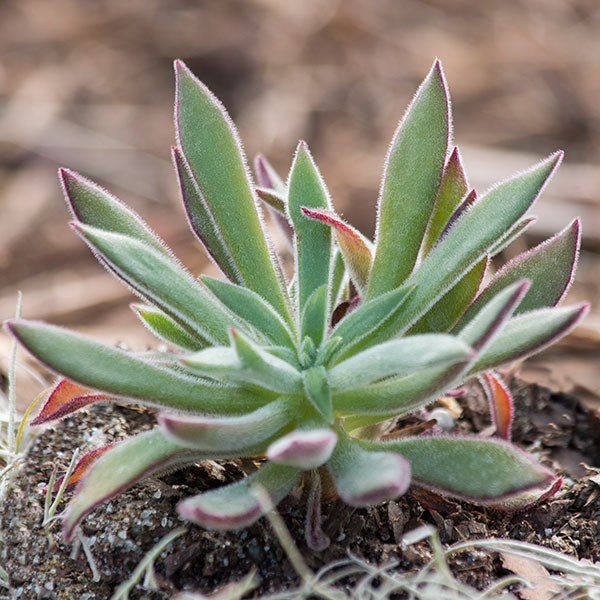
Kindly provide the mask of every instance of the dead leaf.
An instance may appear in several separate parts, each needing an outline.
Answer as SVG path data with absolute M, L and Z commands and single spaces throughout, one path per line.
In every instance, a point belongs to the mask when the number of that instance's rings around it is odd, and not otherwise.
M 517 594 L 524 600 L 550 600 L 554 593 L 558 591 L 556 584 L 548 580 L 550 574 L 545 567 L 540 563 L 532 559 L 508 553 L 501 552 L 500 555 L 502 563 L 505 568 L 522 577 L 535 586 L 532 588 L 525 588 L 517 591 Z

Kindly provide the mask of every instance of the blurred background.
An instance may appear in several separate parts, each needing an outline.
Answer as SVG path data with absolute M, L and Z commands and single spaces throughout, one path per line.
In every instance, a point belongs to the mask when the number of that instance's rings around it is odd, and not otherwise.
M 455 142 L 461 147 L 471 185 L 481 192 L 492 183 L 560 148 L 566 151 L 565 162 L 534 210 L 540 220 L 508 253 L 507 258 L 559 231 L 577 214 L 583 218 L 583 249 L 580 265 L 568 302 L 589 299 L 593 305 L 589 318 L 558 347 L 522 368 L 525 376 L 597 401 L 600 388 L 600 306 L 600 101 L 600 3 L 595 0 L 505 0 L 493 3 L 457 0 L 2 0 L 0 7 L 0 318 L 14 314 L 17 290 L 23 291 L 23 316 L 67 325 L 108 341 L 142 349 L 153 342 L 128 308 L 130 292 L 100 268 L 82 242 L 67 227 L 69 216 L 55 175 L 58 165 L 73 168 L 104 185 L 143 215 L 195 274 L 207 269 L 207 259 L 187 228 L 171 168 L 173 76 L 172 59 L 181 58 L 222 99 L 237 124 L 250 159 L 257 151 L 266 154 L 285 177 L 298 138 L 307 140 L 340 212 L 367 234 L 373 233 L 376 200 L 383 159 L 398 119 L 436 56 L 442 59 L 453 100 Z M 2 337 L 0 354 L 7 355 L 9 341 Z

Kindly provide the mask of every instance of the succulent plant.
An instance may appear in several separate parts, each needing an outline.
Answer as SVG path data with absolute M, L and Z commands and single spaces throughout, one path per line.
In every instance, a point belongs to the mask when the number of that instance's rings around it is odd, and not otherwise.
M 157 427 L 84 457 L 71 482 L 79 481 L 64 520 L 65 539 L 70 540 L 79 521 L 97 505 L 146 477 L 205 459 L 252 458 L 256 470 L 243 480 L 183 500 L 177 509 L 184 518 L 213 529 L 245 528 L 263 514 L 252 485 L 263 485 L 275 504 L 289 494 L 304 472 L 311 472 L 306 532 L 309 545 L 319 550 L 328 543 L 319 526 L 322 476 L 350 506 L 363 506 L 399 497 L 412 485 L 451 497 L 507 509 L 521 508 L 555 491 L 561 483 L 548 469 L 510 443 L 511 397 L 495 369 L 541 350 L 565 334 L 584 316 L 586 305 L 556 308 L 572 280 L 579 244 L 579 221 L 485 278 L 490 259 L 527 228 L 534 219 L 525 215 L 562 159 L 560 151 L 478 196 L 469 189 L 458 150 L 450 146 L 451 120 L 449 98 L 440 62 L 436 61 L 411 102 L 391 141 L 381 184 L 375 241 L 368 239 L 334 213 L 329 194 L 306 144 L 300 141 L 285 184 L 262 155 L 255 160 L 257 185 L 252 180 L 238 135 L 222 104 L 177 60 L 175 117 L 177 141 L 173 159 L 189 225 L 225 278 L 193 277 L 134 212 L 96 184 L 66 169 L 59 174 L 74 219 L 71 226 L 110 272 L 124 281 L 147 304 L 131 306 L 144 324 L 171 347 L 170 351 L 135 353 L 112 347 L 53 325 L 18 319 L 8 321 L 7 327 L 33 355 L 61 376 L 34 423 L 50 421 L 96 401 L 121 399 L 160 409 Z M 427 431 L 381 435 L 384 423 L 425 408 L 442 394 L 479 375 L 488 391 L 498 434 L 494 437 L 447 435 L 431 422 Z M 293 247 L 293 274 L 287 277 L 266 231 L 259 198 L 266 202 Z

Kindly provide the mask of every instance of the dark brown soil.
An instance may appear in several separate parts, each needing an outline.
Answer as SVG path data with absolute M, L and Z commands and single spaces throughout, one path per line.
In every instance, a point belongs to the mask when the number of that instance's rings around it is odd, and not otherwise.
M 411 495 L 370 509 L 354 510 L 336 501 L 325 506 L 324 527 L 333 543 L 321 554 L 308 551 L 303 540 L 303 503 L 285 501 L 279 508 L 305 560 L 314 570 L 334 559 L 344 557 L 348 550 L 375 564 L 398 559 L 401 570 L 416 570 L 432 556 L 426 542 L 403 549 L 400 543 L 403 533 L 425 523 L 434 524 L 444 544 L 490 536 L 511 538 L 541 544 L 583 559 L 600 560 L 600 480 L 594 467 L 600 467 L 600 423 L 572 397 L 513 380 L 512 385 L 517 411 L 513 432 L 514 440 L 565 475 L 565 486 L 555 497 L 523 513 L 509 514 L 464 504 L 457 510 L 448 505 L 424 506 Z M 14 599 L 108 599 L 118 584 L 128 577 L 145 553 L 163 536 L 182 523 L 174 507 L 182 497 L 240 478 L 245 469 L 237 462 L 209 462 L 148 481 L 97 508 L 82 524 L 82 533 L 86 537 L 101 578 L 95 583 L 83 551 L 74 553 L 61 542 L 57 524 L 53 530 L 56 547 L 50 549 L 41 524 L 44 498 L 43 490 L 55 463 L 66 466 L 75 447 L 85 450 L 153 426 L 152 413 L 114 405 L 97 405 L 60 423 L 55 429 L 47 429 L 34 442 L 0 512 L 0 527 L 5 537 L 0 561 L 9 574 Z M 262 581 L 254 596 L 295 586 L 299 580 L 265 519 L 242 532 L 214 533 L 189 525 L 185 534 L 173 542 L 155 563 L 160 591 L 150 592 L 139 586 L 131 593 L 130 598 L 165 599 L 181 589 L 211 592 L 223 584 L 240 579 L 254 567 Z M 497 556 L 479 551 L 463 553 L 451 560 L 451 566 L 460 579 L 482 589 L 505 573 Z M 463 412 L 456 425 L 459 431 L 484 431 L 490 425 L 485 401 L 474 387 L 458 402 Z

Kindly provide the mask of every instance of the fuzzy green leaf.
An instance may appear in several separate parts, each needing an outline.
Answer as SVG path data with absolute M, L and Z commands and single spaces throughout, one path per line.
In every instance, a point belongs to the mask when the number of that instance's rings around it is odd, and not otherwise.
M 196 235 L 214 262 L 227 277 L 234 282 L 239 284 L 243 281 L 236 262 L 229 249 L 206 201 L 202 195 L 185 157 L 180 149 L 174 147 L 171 152 L 176 171 L 179 185 L 180 193 L 190 227 Z
M 415 410 L 464 380 L 465 372 L 475 360 L 467 360 L 450 366 L 425 369 L 406 377 L 396 378 L 357 389 L 350 389 L 344 392 L 334 394 L 333 401 L 336 414 L 345 415 L 366 415 L 346 418 L 346 425 L 350 431 L 357 427 L 374 423 Z M 483 307 L 461 334 L 461 339 L 478 352 L 483 351 L 508 320 L 525 293 L 527 286 L 527 282 L 519 282 L 505 289 Z
M 235 330 L 231 330 L 231 337 L 232 347 L 211 347 L 181 359 L 184 364 L 190 367 L 200 375 L 225 380 L 256 385 L 275 392 L 288 394 L 301 393 L 302 389 L 302 382 L 300 373 L 287 362 L 265 351 Z
M 334 255 L 332 261 L 332 272 L 330 282 L 330 297 L 329 299 L 330 313 L 333 313 L 333 311 L 337 305 L 337 303 L 343 299 L 341 296 L 343 295 L 348 284 L 348 278 L 345 263 L 342 255 L 338 248 L 334 248 Z
M 564 295 L 572 280 L 579 250 L 580 230 L 579 220 L 576 219 L 566 228 L 555 236 L 532 249 L 518 256 L 505 265 L 479 295 L 465 313 L 455 329 L 459 331 L 488 300 L 509 284 L 523 278 L 529 279 L 531 283 L 529 290 L 517 309 L 516 314 L 527 312 L 536 309 L 557 304 Z
M 76 494 L 68 505 L 63 525 L 65 541 L 70 542 L 74 536 L 75 529 L 79 522 L 97 506 L 108 499 L 122 492 L 141 480 L 174 467 L 191 462 L 202 457 L 197 451 L 192 451 L 175 443 L 157 430 L 153 430 L 139 434 L 106 450 L 92 465 L 79 486 Z
M 336 365 L 329 371 L 329 382 L 334 393 L 365 386 L 372 382 L 389 377 L 406 375 L 429 367 L 446 365 L 464 361 L 472 356 L 472 349 L 456 337 L 442 334 L 423 334 L 388 341 L 370 348 Z
M 405 280 L 415 265 L 440 182 L 449 142 L 450 112 L 448 93 L 440 62 L 436 61 L 408 108 L 393 137 L 386 161 L 380 193 L 375 255 L 366 298 L 372 299 L 395 288 Z
M 159 308 L 192 335 L 196 335 L 215 343 L 225 343 L 228 339 L 228 328 L 234 323 L 232 319 L 185 270 L 174 261 L 134 238 L 101 230 L 80 224 L 72 224 L 76 231 L 92 249 L 98 252 L 113 272 L 124 280 L 133 290 Z
M 141 320 L 150 330 L 155 335 L 166 342 L 187 350 L 194 351 L 198 351 L 209 345 L 207 341 L 197 336 L 193 336 L 181 327 L 173 320 L 161 311 L 153 307 L 139 304 L 131 304 L 131 307 Z
M 137 399 L 144 405 L 174 408 L 179 410 L 212 414 L 242 413 L 262 406 L 267 400 L 260 395 L 234 386 L 218 386 L 196 378 L 183 375 L 151 363 L 122 350 L 108 346 L 62 328 L 39 322 L 16 319 L 7 322 L 8 328 L 33 355 L 53 370 L 81 384 L 116 395 Z
M 181 516 L 208 529 L 227 530 L 238 529 L 249 526 L 264 514 L 260 504 L 252 488 L 255 484 L 262 486 L 270 496 L 274 505 L 278 504 L 291 490 L 299 474 L 299 469 L 292 467 L 268 463 L 255 473 L 238 482 L 188 498 L 178 505 L 178 510 Z
M 306 144 L 300 141 L 290 172 L 288 186 L 288 206 L 289 218 L 293 224 L 296 236 L 295 241 L 295 271 L 298 281 L 298 304 L 300 315 L 312 293 L 321 286 L 329 283 L 332 255 L 332 235 L 328 226 L 307 218 L 302 211 L 302 207 L 331 209 L 328 192 Z
M 385 334 L 388 321 L 398 313 L 402 311 L 403 306 L 413 291 L 413 286 L 403 286 L 387 293 L 373 300 L 363 303 L 340 321 L 330 334 L 341 338 L 339 349 L 334 355 L 334 360 L 338 362 L 368 346 L 373 336 L 379 333 Z M 394 334 L 390 333 L 390 337 Z
M 200 279 L 216 297 L 223 304 L 236 315 L 262 334 L 274 344 L 295 349 L 294 337 L 281 317 L 273 307 L 258 294 L 244 287 L 224 281 L 205 275 L 201 275 Z
M 361 441 L 360 446 L 371 451 L 399 452 L 411 465 L 413 481 L 423 487 L 479 503 L 490 503 L 515 495 L 532 488 L 544 488 L 550 485 L 554 478 L 551 472 L 526 454 L 505 441 L 470 437 L 425 437 L 403 438 L 388 442 L 375 442 Z
M 223 417 L 213 417 L 201 415 L 183 415 L 165 412 L 158 415 L 158 422 L 164 434 L 170 437 L 177 443 L 183 446 L 208 451 L 226 451 L 245 450 L 265 442 L 279 432 L 295 418 L 299 407 L 299 398 L 282 397 L 252 412 L 241 416 Z M 264 453 L 264 448 L 256 453 Z
M 311 338 L 316 348 L 320 345 L 324 335 L 327 324 L 328 310 L 328 286 L 325 284 L 313 291 L 306 303 L 301 318 L 301 340 L 307 336 Z
M 328 423 L 333 423 L 334 417 L 332 402 L 332 395 L 328 380 L 328 374 L 326 369 L 322 366 L 316 366 L 305 370 L 302 373 L 304 392 L 312 404 Z
M 225 243 L 235 260 L 240 277 L 247 287 L 260 294 L 288 321 L 290 317 L 281 274 L 266 237 L 238 134 L 225 109 L 204 84 L 197 80 L 181 61 L 175 61 L 177 84 L 175 114 L 178 141 L 188 162 L 194 177 Z
M 562 153 L 558 152 L 530 169 L 502 182 L 483 195 L 454 225 L 423 261 L 417 271 L 407 280 L 407 284 L 416 284 L 415 291 L 408 299 L 401 313 L 387 326 L 394 333 L 400 333 L 410 326 L 428 310 L 451 287 L 467 272 L 475 266 L 499 240 L 507 236 L 507 231 L 511 230 L 540 194 L 544 186 L 558 165 L 562 157 Z
M 476 296 L 484 276 L 489 260 L 487 256 L 479 262 L 450 289 L 409 331 L 408 335 L 431 332 L 445 332 L 451 329 Z
M 91 181 L 74 172 L 67 169 L 59 169 L 59 175 L 65 196 L 75 218 L 78 222 L 104 230 L 122 234 L 136 239 L 150 246 L 161 253 L 171 256 L 170 252 L 164 243 L 147 225 L 138 215 L 110 193 Z
M 506 248 L 529 228 L 532 224 L 536 222 L 537 217 L 533 216 L 526 216 L 518 221 L 513 227 L 509 228 L 505 236 L 501 237 L 496 244 L 491 247 L 488 253 L 490 257 L 494 257 L 504 250 Z
M 411 477 L 411 468 L 409 463 L 399 454 L 393 451 L 373 452 L 363 449 L 356 441 L 341 437 L 327 465 L 341 499 L 352 506 L 366 506 L 388 500 L 394 499 L 404 494 L 408 488 Z
M 510 319 L 502 329 L 492 340 L 488 346 L 469 369 L 469 375 L 473 375 L 532 355 L 539 352 L 565 335 L 584 317 L 588 310 L 588 304 L 580 304 L 572 307 L 550 308 L 540 309 L 519 315 Z M 464 339 L 465 327 L 459 336 Z
M 278 213 L 282 215 L 286 215 L 286 196 L 270 188 L 257 187 L 256 190 L 257 196 Z
M 458 147 L 455 147 L 448 160 L 444 168 L 441 182 L 437 194 L 432 214 L 424 237 L 422 251 L 424 255 L 428 254 L 431 249 L 439 238 L 445 226 L 453 212 L 467 193 L 468 189 L 468 185 Z

